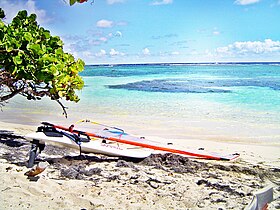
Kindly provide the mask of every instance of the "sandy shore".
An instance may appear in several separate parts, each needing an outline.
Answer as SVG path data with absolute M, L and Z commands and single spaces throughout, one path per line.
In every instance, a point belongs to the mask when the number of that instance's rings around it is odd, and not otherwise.
M 236 152 L 240 153 L 240 158 L 232 162 L 194 160 L 175 155 L 155 155 L 137 163 L 126 160 L 98 155 L 90 155 L 79 157 L 77 151 L 48 147 L 38 156 L 38 161 L 46 161 L 51 165 L 35 179 L 28 179 L 24 174 L 28 169 L 26 168 L 27 154 L 30 148 L 30 144 L 20 137 L 35 130 L 36 126 L 30 126 L 0 122 L 1 133 L 0 138 L 0 171 L 1 175 L 0 194 L 1 209 L 243 209 L 252 199 L 253 193 L 266 186 L 274 185 L 274 201 L 269 205 L 271 210 L 280 208 L 280 186 L 280 149 L 279 145 L 263 145 L 251 143 L 241 144 L 223 141 L 187 140 L 172 139 L 173 143 L 189 148 L 205 148 L 212 151 L 228 153 Z M 161 138 L 150 136 L 156 140 L 165 141 Z

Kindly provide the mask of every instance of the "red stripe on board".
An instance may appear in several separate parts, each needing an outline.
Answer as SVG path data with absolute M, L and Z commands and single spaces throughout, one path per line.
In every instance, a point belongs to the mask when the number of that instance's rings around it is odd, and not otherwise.
M 174 153 L 185 155 L 202 158 L 206 159 L 221 160 L 231 160 L 236 158 L 240 155 L 233 156 L 233 158 L 232 159 L 215 156 L 211 155 L 207 155 L 190 152 L 182 150 L 174 149 L 166 147 L 159 146 L 142 143 L 138 142 L 121 139 L 116 138 L 112 137 L 108 137 L 99 135 L 92 133 L 73 130 L 74 133 L 84 133 L 89 136 L 91 137 L 100 138 L 108 140 L 117 142 L 131 145 L 136 146 L 138 146 L 146 148 Z M 60 129 L 62 130 L 69 131 L 69 128 L 57 125 L 53 125 L 54 128 Z

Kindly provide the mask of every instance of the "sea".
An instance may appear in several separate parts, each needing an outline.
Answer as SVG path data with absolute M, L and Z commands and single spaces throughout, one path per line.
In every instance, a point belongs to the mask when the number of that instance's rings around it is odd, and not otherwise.
M 81 74 L 85 83 L 84 88 L 78 92 L 80 100 L 77 104 L 66 102 L 68 117 L 66 122 L 74 122 L 79 119 L 92 119 L 104 123 L 125 128 L 129 132 L 146 135 L 159 136 L 164 138 L 199 139 L 240 142 L 251 142 L 275 144 L 280 144 L 280 63 L 275 62 L 271 63 L 179 63 L 145 64 L 89 65 L 87 65 Z M 46 99 L 35 102 L 28 101 L 17 96 L 2 108 L 2 121 L 19 122 L 29 124 L 35 124 L 41 121 L 50 120 L 65 124 L 65 119 L 62 115 L 60 107 L 53 101 Z

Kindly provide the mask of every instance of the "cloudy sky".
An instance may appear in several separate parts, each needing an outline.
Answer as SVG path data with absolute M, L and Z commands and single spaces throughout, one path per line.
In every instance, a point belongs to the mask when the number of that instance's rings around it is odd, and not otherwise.
M 190 62 L 253 61 L 280 61 L 280 0 L 94 0 L 89 0 L 85 3 L 69 6 L 69 0 L 0 0 L 0 7 L 4 9 L 7 15 L 6 20 L 7 24 L 19 10 L 25 9 L 30 13 L 36 13 L 40 25 L 51 31 L 52 35 L 57 35 L 61 37 L 64 43 L 64 50 L 71 53 L 77 58 L 81 58 L 88 64 L 133 63 Z

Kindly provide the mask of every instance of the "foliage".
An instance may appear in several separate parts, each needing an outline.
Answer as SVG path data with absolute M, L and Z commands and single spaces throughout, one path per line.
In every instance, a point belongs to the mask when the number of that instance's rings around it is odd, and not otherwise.
M 52 36 L 50 32 L 37 24 L 35 14 L 28 15 L 26 10 L 19 12 L 10 24 L 5 24 L 0 18 L 0 104 L 19 94 L 30 100 L 38 100 L 45 96 L 57 101 L 62 107 L 66 115 L 65 108 L 58 99 L 64 98 L 67 100 L 78 102 L 79 99 L 75 92 L 83 87 L 84 83 L 82 79 L 78 74 L 84 69 L 84 62 L 80 59 L 75 60 L 72 55 L 63 51 L 63 41 L 57 36 Z M 0 7 L 0 17 L 4 18 L 4 12 Z
M 70 6 L 71 6 L 77 2 L 79 3 L 83 3 L 89 1 L 87 0 L 70 0 Z

